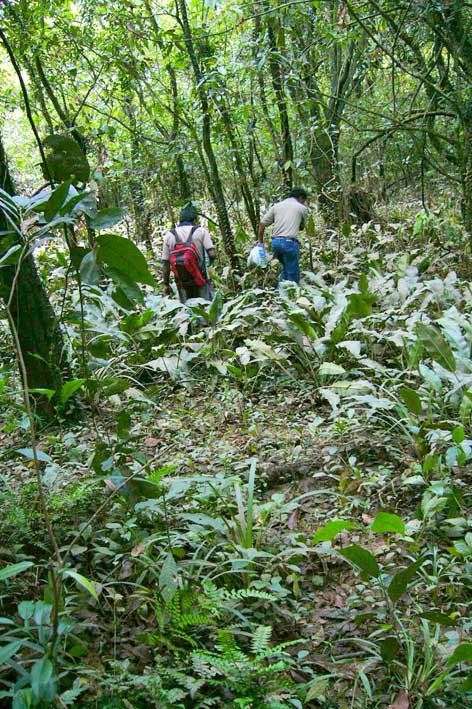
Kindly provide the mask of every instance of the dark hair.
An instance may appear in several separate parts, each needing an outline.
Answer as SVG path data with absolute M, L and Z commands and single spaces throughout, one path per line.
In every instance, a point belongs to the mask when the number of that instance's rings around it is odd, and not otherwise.
M 296 198 L 297 199 L 301 198 L 306 200 L 308 198 L 308 194 L 306 190 L 302 188 L 294 188 L 288 193 L 288 197 Z
M 180 222 L 194 222 L 197 217 L 197 211 L 195 207 L 191 204 L 186 204 L 182 209 L 180 213 Z

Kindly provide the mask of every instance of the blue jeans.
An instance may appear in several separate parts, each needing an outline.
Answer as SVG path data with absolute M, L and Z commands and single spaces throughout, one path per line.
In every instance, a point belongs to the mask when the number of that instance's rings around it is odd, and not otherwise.
M 298 240 L 278 237 L 272 238 L 272 251 L 274 255 L 282 264 L 282 270 L 279 279 L 279 283 L 284 280 L 291 281 L 299 284 L 300 280 L 300 269 L 299 265 L 300 247 Z

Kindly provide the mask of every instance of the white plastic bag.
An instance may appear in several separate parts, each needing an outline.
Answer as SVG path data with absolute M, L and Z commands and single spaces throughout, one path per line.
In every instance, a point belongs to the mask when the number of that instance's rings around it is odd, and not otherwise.
M 250 266 L 254 266 L 259 267 L 261 264 L 261 255 L 260 250 L 258 245 L 255 245 L 251 250 L 248 257 L 247 261 L 247 265 Z

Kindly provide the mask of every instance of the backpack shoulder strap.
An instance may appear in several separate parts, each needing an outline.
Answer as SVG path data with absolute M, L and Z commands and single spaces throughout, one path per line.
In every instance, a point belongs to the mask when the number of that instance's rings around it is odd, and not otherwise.
M 193 236 L 196 231 L 200 228 L 200 225 L 193 225 L 190 232 L 189 236 L 186 242 L 186 246 L 187 245 L 191 244 L 193 240 Z
M 181 244 L 183 243 L 179 237 L 177 233 L 176 229 L 172 229 L 171 228 L 170 233 L 174 236 L 176 244 Z

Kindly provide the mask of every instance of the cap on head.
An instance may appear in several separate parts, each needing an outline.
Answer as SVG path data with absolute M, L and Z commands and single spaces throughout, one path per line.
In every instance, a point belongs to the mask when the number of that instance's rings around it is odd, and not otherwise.
M 189 203 L 182 208 L 180 215 L 180 222 L 194 222 L 197 217 L 197 211 L 193 204 Z

